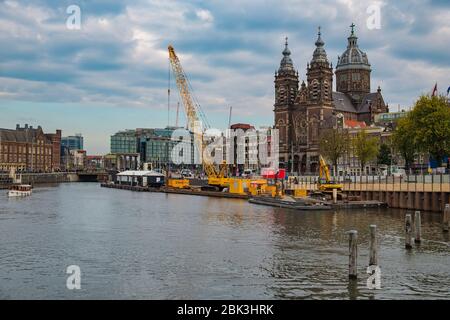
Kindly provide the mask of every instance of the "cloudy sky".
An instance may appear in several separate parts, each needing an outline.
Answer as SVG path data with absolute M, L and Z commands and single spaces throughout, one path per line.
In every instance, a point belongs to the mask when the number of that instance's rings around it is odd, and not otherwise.
M 244 122 L 256 125 L 273 125 L 273 76 L 281 61 L 284 39 L 287 35 L 295 66 L 304 80 L 306 63 L 311 60 L 319 24 L 322 28 L 328 58 L 336 65 L 338 55 L 345 51 L 351 23 L 355 22 L 360 47 L 367 53 L 372 66 L 372 89 L 381 86 L 386 100 L 394 112 L 399 107 L 407 109 L 420 94 L 429 92 L 436 81 L 442 93 L 450 86 L 450 0 L 400 0 L 391 1 L 329 0 L 230 0 L 217 1 L 117 0 L 47 0 L 19 1 L 7 0 L 0 3 L 0 127 L 13 128 L 17 123 L 43 126 L 46 132 L 61 128 L 65 135 L 83 133 L 88 154 L 109 152 L 109 136 L 120 129 L 142 127 L 165 127 L 168 121 L 167 95 L 169 66 L 167 50 L 168 43 L 174 46 L 189 77 L 196 96 L 213 127 L 222 128 L 227 126 L 229 106 L 233 106 L 233 122 Z M 81 10 L 81 30 L 67 29 L 67 8 L 77 4 Z M 381 29 L 367 28 L 368 7 L 377 3 L 381 8 Z M 178 95 L 173 80 L 169 122 L 174 125 Z M 184 123 L 184 115 L 180 111 L 180 123 Z

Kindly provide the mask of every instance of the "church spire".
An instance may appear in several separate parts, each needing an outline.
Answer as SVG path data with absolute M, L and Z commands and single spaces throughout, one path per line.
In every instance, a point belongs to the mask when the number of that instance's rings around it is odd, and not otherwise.
M 295 72 L 293 62 L 290 56 L 291 54 L 291 52 L 288 46 L 288 37 L 286 37 L 285 40 L 285 48 L 282 53 L 283 55 L 283 57 L 280 63 L 279 73 L 288 72 Z
M 321 37 L 321 28 L 319 25 L 318 30 L 318 38 L 315 44 L 317 48 L 318 47 L 323 47 L 325 44 Z
M 319 25 L 318 30 L 318 38 L 316 42 L 315 41 L 316 48 L 313 54 L 313 58 L 311 62 L 312 65 L 315 62 L 322 63 L 324 62 L 328 64 L 327 56 L 326 52 L 324 48 L 325 43 L 322 39 L 321 35 L 322 35 L 321 31 L 321 27 Z
M 355 33 L 355 28 L 356 26 L 353 22 L 350 26 L 351 30 L 351 33 L 348 39 L 348 48 L 354 47 L 358 47 L 358 46 L 357 42 L 358 38 Z

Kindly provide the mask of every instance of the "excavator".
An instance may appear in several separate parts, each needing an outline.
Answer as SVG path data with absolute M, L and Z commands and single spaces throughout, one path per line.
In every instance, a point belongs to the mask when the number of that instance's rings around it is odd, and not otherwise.
M 329 169 L 327 164 L 323 157 L 320 154 L 319 159 L 319 175 L 318 188 L 321 192 L 328 193 L 332 193 L 335 188 L 340 193 L 343 189 L 343 185 L 332 181 L 331 180 Z
M 175 76 L 176 82 L 185 111 L 187 122 L 187 127 L 194 135 L 194 144 L 198 151 L 202 155 L 202 163 L 203 169 L 208 178 L 208 185 L 212 188 L 218 190 L 222 190 L 229 187 L 228 168 L 226 161 L 223 161 L 218 168 L 212 163 L 213 161 L 207 156 L 202 153 L 206 146 L 203 137 L 204 133 L 199 118 L 200 112 L 199 107 L 195 104 L 190 92 L 188 78 L 182 67 L 179 59 L 175 52 L 173 46 L 169 45 L 168 48 L 170 63 Z M 176 186 L 178 185 L 186 189 L 186 183 L 177 184 L 176 181 L 168 181 L 169 185 Z

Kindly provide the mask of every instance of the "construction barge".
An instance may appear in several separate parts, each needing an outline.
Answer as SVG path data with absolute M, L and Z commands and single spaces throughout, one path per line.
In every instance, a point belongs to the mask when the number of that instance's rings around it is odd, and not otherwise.
M 163 187 L 158 188 L 106 183 L 102 183 L 101 187 L 140 192 L 154 192 L 170 194 L 176 194 L 196 196 L 201 196 L 222 198 L 248 200 L 252 204 L 268 206 L 278 208 L 288 209 L 300 211 L 319 211 L 342 210 L 349 210 L 387 207 L 387 204 L 379 201 L 340 201 L 336 203 L 331 203 L 333 202 L 308 197 L 299 199 L 288 196 L 280 198 L 276 198 L 268 196 L 250 196 L 246 194 L 234 194 L 226 192 L 214 191 L 205 191 L 200 188 L 182 189 Z
M 101 187 L 132 191 L 139 192 L 156 192 L 170 194 L 177 194 L 199 196 L 203 196 L 224 198 L 241 199 L 247 200 L 249 197 L 248 195 L 240 194 L 233 194 L 225 192 L 215 191 L 204 191 L 199 188 L 185 189 L 180 189 L 164 187 L 157 188 L 137 186 L 106 183 L 102 183 Z

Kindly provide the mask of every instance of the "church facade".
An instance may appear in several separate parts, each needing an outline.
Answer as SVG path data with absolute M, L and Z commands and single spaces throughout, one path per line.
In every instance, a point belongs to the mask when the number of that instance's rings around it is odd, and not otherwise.
M 295 70 L 286 38 L 285 47 L 279 69 L 275 74 L 275 102 L 274 106 L 275 120 L 275 128 L 279 130 L 279 140 L 280 166 L 284 167 L 290 171 L 302 174 L 317 173 L 320 153 L 319 146 L 321 130 L 337 127 L 339 122 L 354 121 L 365 122 L 368 126 L 373 123 L 376 115 L 388 112 L 389 108 L 385 103 L 379 86 L 375 92 L 371 92 L 371 67 L 366 53 L 359 49 L 357 37 L 352 23 L 347 49 L 339 58 L 335 69 L 328 59 L 320 29 L 311 61 L 307 64 L 306 81 L 300 82 L 298 71 Z M 334 75 L 336 79 L 336 92 L 333 91 Z

